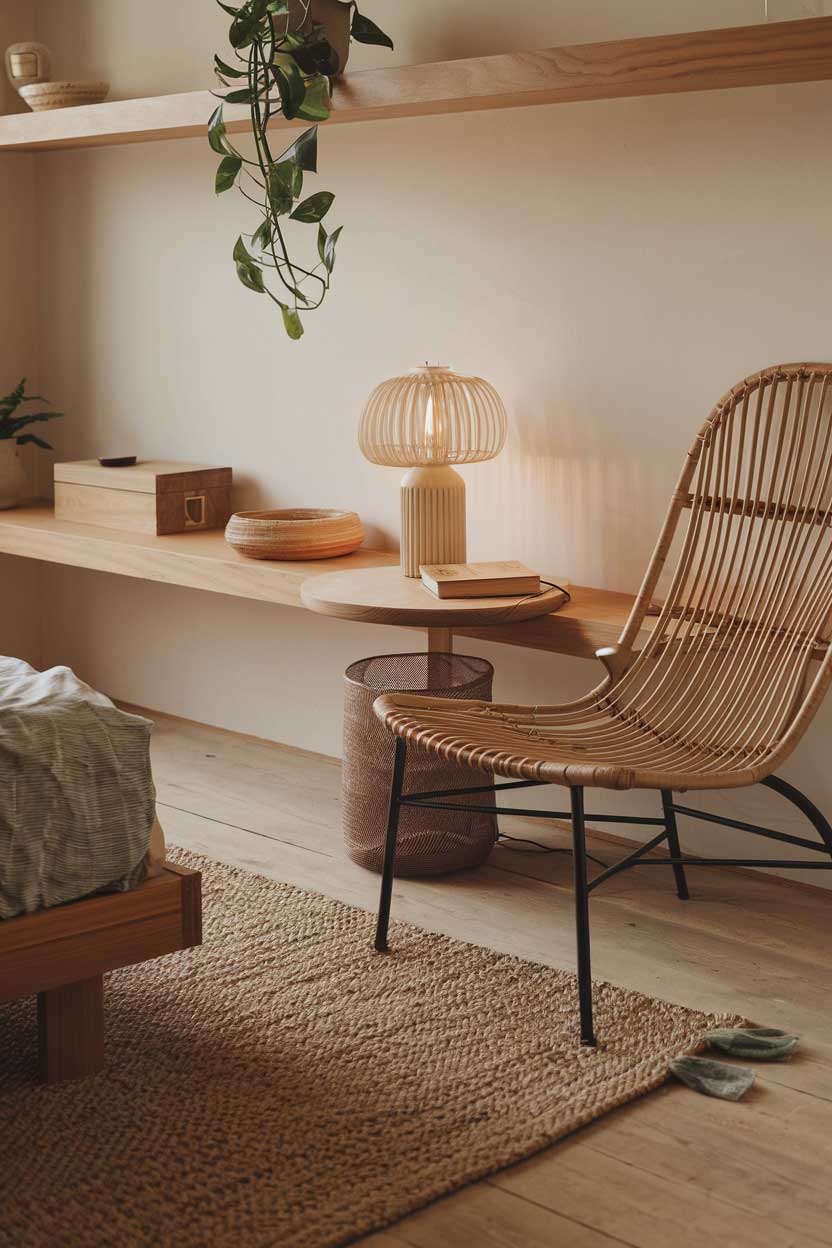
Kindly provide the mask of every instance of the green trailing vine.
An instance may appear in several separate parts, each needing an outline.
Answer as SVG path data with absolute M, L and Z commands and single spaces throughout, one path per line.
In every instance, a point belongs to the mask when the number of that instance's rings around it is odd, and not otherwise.
M 312 0 L 249 0 L 237 7 L 216 0 L 232 18 L 229 37 L 236 65 L 215 56 L 215 69 L 223 86 L 230 87 L 209 120 L 208 137 L 211 148 L 221 157 L 214 183 L 218 195 L 237 186 L 242 195 L 259 209 L 261 220 L 252 233 L 239 235 L 232 252 L 238 278 L 249 290 L 266 295 L 280 309 L 287 336 L 298 340 L 304 332 L 300 313 L 318 308 L 329 292 L 341 226 L 329 232 L 322 222 L 332 207 L 334 195 L 326 190 L 303 196 L 306 174 L 317 172 L 317 125 L 330 116 L 330 79 L 340 70 L 338 54 L 329 42 L 325 28 L 312 18 Z M 244 156 L 229 140 L 224 118 L 224 104 L 247 104 L 250 108 L 255 151 L 254 159 Z M 277 155 L 273 151 L 268 130 L 271 119 L 278 115 L 314 123 Z M 316 251 L 303 263 L 290 253 L 287 241 L 288 223 L 316 225 Z M 393 47 L 391 39 L 351 3 L 350 35 L 355 41 Z

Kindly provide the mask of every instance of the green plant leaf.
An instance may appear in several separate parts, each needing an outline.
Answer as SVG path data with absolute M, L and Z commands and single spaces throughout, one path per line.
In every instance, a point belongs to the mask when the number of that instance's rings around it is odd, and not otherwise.
M 297 116 L 305 120 L 318 122 L 327 120 L 330 114 L 329 96 L 326 78 L 319 76 L 306 86 L 304 98 L 297 110 Z
M 223 158 L 218 167 L 215 180 L 215 191 L 218 195 L 232 188 L 242 166 L 242 159 L 237 156 L 228 155 Z
M 303 132 L 295 142 L 283 155 L 284 159 L 290 160 L 303 170 L 317 172 L 317 135 L 318 127 L 316 125 Z
M 221 103 L 212 114 L 208 124 L 208 139 L 210 147 L 218 154 L 222 156 L 229 154 L 229 146 L 226 140 L 226 131 L 223 114 L 223 104 Z
M 247 0 L 247 3 L 237 10 L 229 32 L 229 42 L 236 49 L 246 46 L 252 42 L 258 30 L 259 25 L 266 14 L 268 0 Z
M 316 223 L 322 220 L 331 207 L 335 197 L 333 193 L 322 191 L 310 196 L 299 204 L 291 214 L 291 219 L 309 223 Z
M 266 216 L 252 236 L 252 244 L 262 250 L 266 250 L 270 247 L 272 238 L 272 224 L 270 219 Z
M 252 99 L 251 91 L 247 88 L 230 91 L 224 97 L 224 103 L 235 104 L 250 104 Z
M 362 14 L 355 7 L 351 27 L 351 36 L 358 42 L 366 44 L 385 46 L 393 50 L 394 44 L 388 35 L 370 19 Z
M 274 216 L 281 216 L 292 211 L 294 199 L 293 195 L 294 167 L 291 161 L 285 160 L 271 166 L 268 170 L 267 181 L 267 189 L 270 205 Z
M 296 310 L 292 310 L 282 303 L 281 306 L 284 325 L 286 332 L 291 339 L 296 340 L 300 339 L 304 332 L 301 320 Z
M 9 438 L 13 437 L 30 424 L 45 422 L 62 417 L 64 413 L 56 412 L 42 412 L 34 414 L 26 414 L 13 418 L 6 418 L 1 425 L 4 437 Z
M 238 78 L 247 78 L 247 72 L 230 66 L 215 54 L 214 59 L 214 63 L 216 72 L 225 77 Z
M 49 443 L 33 434 L 25 434 L 16 438 L 16 444 L 19 446 L 33 444 L 41 448 L 50 450 L 54 449 Z
M 335 260 L 335 248 L 343 227 L 339 226 L 326 240 L 324 247 L 324 263 L 327 270 L 331 275 L 334 268 Z
M 216 0 L 218 6 L 231 16 L 236 17 L 240 10 L 240 8 L 245 6 L 236 7 L 223 3 L 222 0 Z
M 298 111 L 304 101 L 306 90 L 303 78 L 291 58 L 283 58 L 291 63 L 289 68 L 284 65 L 274 65 L 272 72 L 280 96 L 282 112 L 287 119 L 291 119 L 298 115 Z
M 263 293 L 265 289 L 262 270 L 254 261 L 244 243 L 241 235 L 237 240 L 233 252 L 233 258 L 235 262 L 238 277 L 244 286 L 258 293 Z
M 24 401 L 25 389 L 25 377 L 15 388 L 12 392 L 0 399 L 0 414 L 4 415 L 8 415 L 13 411 Z
M 267 6 L 267 10 L 271 13 L 276 15 L 280 15 L 288 13 L 288 0 L 270 0 Z
M 317 235 L 317 249 L 321 261 L 325 263 L 325 246 L 328 236 L 326 231 L 322 224 L 319 224 Z

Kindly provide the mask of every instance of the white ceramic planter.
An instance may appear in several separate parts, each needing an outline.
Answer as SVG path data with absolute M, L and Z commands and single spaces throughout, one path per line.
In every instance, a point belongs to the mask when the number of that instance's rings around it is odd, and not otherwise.
M 27 482 L 27 477 L 19 456 L 17 445 L 14 439 L 1 439 L 0 444 L 0 509 L 9 509 L 18 506 L 25 494 Z

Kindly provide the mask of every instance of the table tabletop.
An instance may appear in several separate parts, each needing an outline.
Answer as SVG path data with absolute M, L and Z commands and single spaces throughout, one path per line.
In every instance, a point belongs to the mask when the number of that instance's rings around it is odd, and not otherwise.
M 440 599 L 430 592 L 418 578 L 406 577 L 396 567 L 391 567 L 333 572 L 307 579 L 301 587 L 301 600 L 306 607 L 322 614 L 369 623 L 422 627 L 439 630 L 515 623 L 551 613 L 566 601 L 566 594 L 560 588 L 546 588 L 542 592 L 515 597 L 503 597 Z

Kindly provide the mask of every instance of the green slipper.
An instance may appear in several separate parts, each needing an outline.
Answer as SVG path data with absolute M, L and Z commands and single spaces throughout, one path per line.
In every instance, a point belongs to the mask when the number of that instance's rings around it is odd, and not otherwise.
M 800 1037 L 774 1028 L 719 1028 L 707 1033 L 705 1038 L 708 1046 L 730 1055 L 752 1060 L 765 1061 L 781 1060 L 789 1055 L 799 1041 Z
M 689 1087 L 700 1093 L 717 1098 L 735 1101 L 739 1100 L 755 1081 L 755 1072 L 749 1068 L 727 1064 L 710 1059 L 697 1057 L 683 1057 L 669 1062 L 669 1069 L 674 1076 Z

